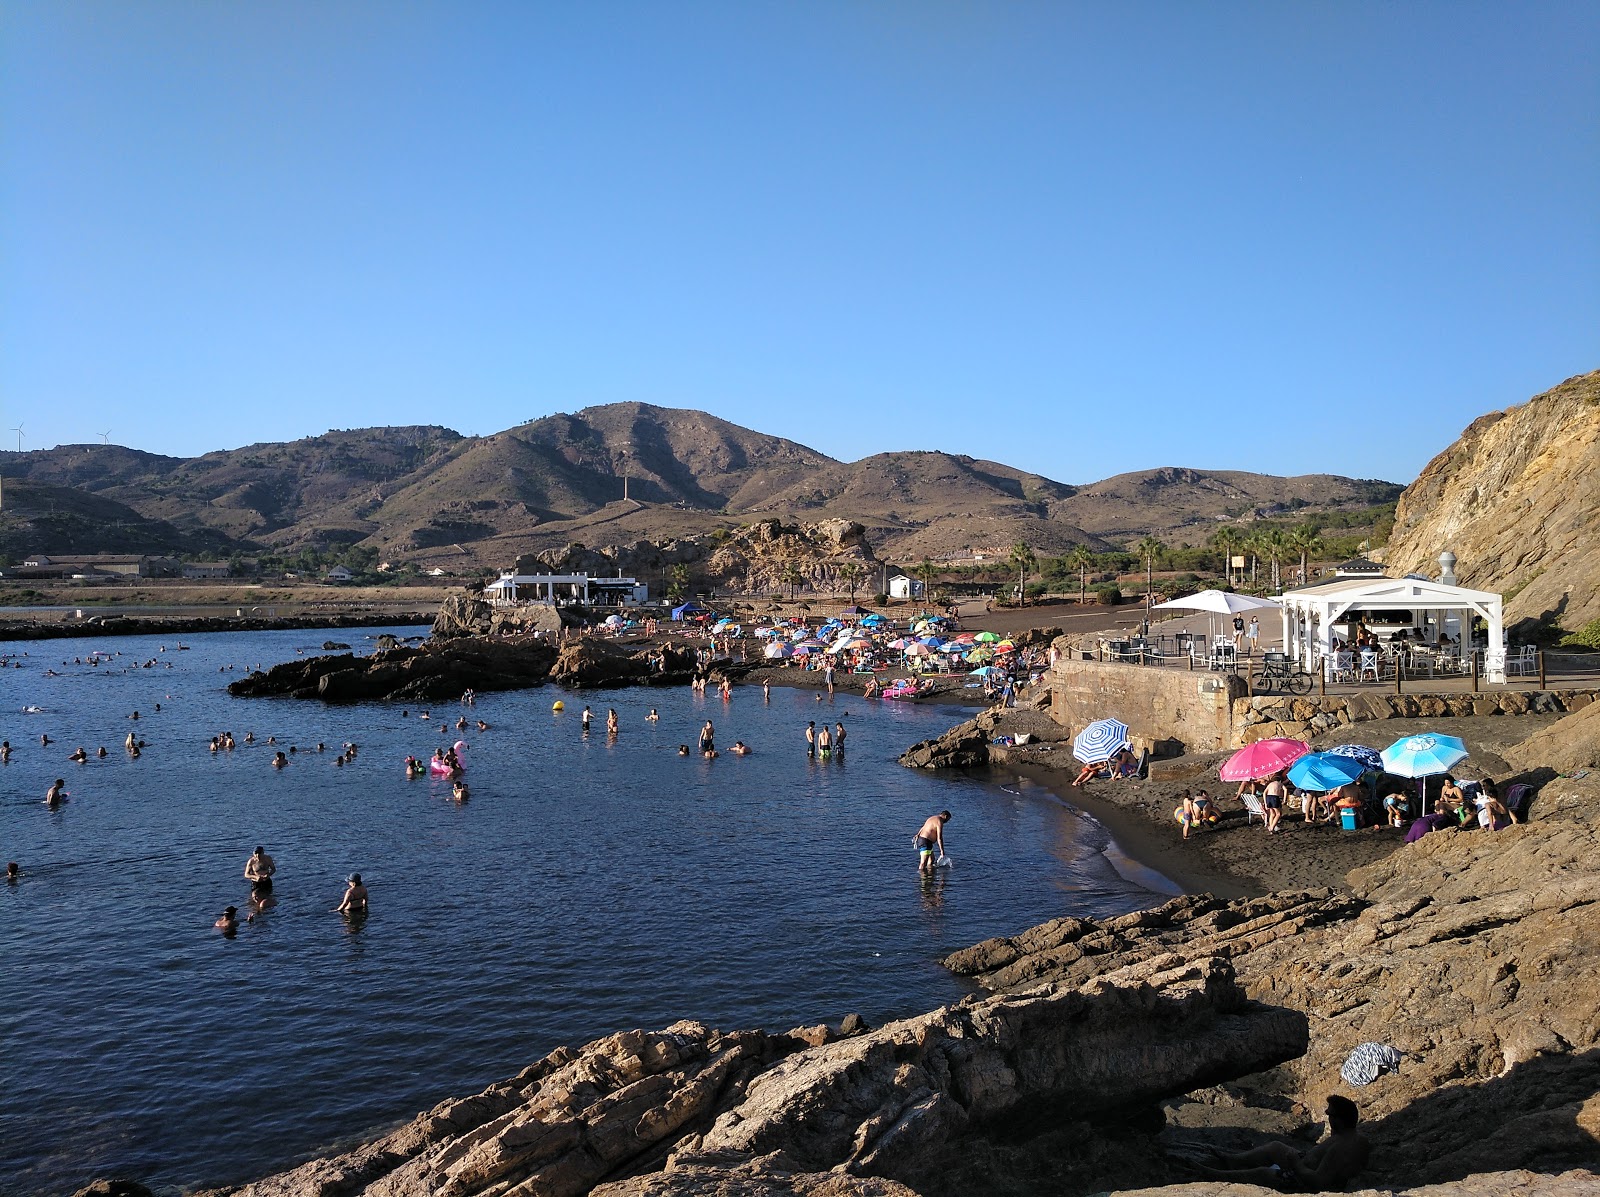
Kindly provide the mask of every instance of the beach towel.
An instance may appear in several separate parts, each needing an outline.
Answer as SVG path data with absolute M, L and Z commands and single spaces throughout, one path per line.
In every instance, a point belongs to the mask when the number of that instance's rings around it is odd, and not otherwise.
M 1359 1045 L 1348 1055 L 1340 1069 L 1341 1078 L 1353 1086 L 1366 1086 L 1385 1073 L 1397 1071 L 1403 1058 L 1397 1050 L 1387 1045 L 1375 1042 L 1367 1042 Z

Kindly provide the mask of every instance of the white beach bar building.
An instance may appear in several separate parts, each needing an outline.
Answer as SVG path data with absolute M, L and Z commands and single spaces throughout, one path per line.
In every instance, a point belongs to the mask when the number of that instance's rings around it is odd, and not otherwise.
M 530 602 L 553 604 L 567 603 L 594 606 L 636 605 L 648 603 L 648 586 L 631 577 L 596 577 L 586 574 L 562 574 L 522 575 L 508 572 L 484 588 L 485 596 L 496 606 Z
M 1472 616 L 1482 616 L 1488 629 L 1484 658 L 1484 678 L 1494 684 L 1505 680 L 1505 654 L 1501 594 L 1464 588 L 1453 583 L 1454 556 L 1447 553 L 1440 556 L 1446 580 L 1434 581 L 1416 574 L 1398 578 L 1362 573 L 1281 594 L 1284 650 L 1308 671 L 1315 671 L 1321 659 L 1330 655 L 1335 634 L 1348 641 L 1358 620 L 1383 637 L 1407 629 L 1410 636 L 1434 643 L 1443 631 L 1470 652 Z

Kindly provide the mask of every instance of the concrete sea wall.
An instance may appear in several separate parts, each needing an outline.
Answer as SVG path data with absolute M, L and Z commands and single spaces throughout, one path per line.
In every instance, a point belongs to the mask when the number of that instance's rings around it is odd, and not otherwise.
M 1246 679 L 1236 675 L 1150 667 L 1135 664 L 1063 658 L 1054 665 L 1051 676 L 1051 713 L 1056 722 L 1075 733 L 1092 720 L 1109 717 L 1125 722 L 1138 746 L 1151 748 L 1158 755 L 1218 751 L 1273 737 L 1305 738 L 1352 723 L 1399 718 L 1440 718 L 1574 712 L 1600 697 L 1593 689 L 1523 690 L 1490 689 L 1474 693 L 1393 693 L 1377 691 L 1298 697 L 1248 694 Z

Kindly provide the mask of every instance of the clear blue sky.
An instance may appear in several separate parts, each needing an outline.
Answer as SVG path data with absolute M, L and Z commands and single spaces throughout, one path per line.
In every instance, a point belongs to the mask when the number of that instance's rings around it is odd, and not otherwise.
M 100 439 L 178 455 L 367 425 L 435 422 L 483 435 L 541 415 L 626 399 L 695 408 L 850 459 L 887 449 L 937 448 L 1001 460 L 1074 483 L 1161 464 L 1410 479 L 1471 420 L 1600 364 L 1600 5 L 1577 3 L 614 3 L 2 3 L 0 11 L 0 445 L 33 448 Z

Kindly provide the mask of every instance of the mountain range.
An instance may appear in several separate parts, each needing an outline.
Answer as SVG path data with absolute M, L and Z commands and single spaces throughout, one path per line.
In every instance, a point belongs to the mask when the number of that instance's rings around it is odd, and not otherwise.
M 1020 538 L 1042 553 L 1059 553 L 1080 542 L 1102 550 L 1153 533 L 1174 544 L 1202 542 L 1222 521 L 1362 508 L 1395 500 L 1400 485 L 1326 475 L 1286 476 L 1162 467 L 1075 486 L 999 463 L 935 451 L 894 452 L 843 463 L 794 441 L 755 432 L 699 411 L 620 403 L 546 417 L 493 435 L 471 438 L 437 425 L 335 431 L 289 443 L 264 443 L 182 459 L 111 445 L 79 445 L 0 455 L 5 491 L 0 516 L 0 553 L 172 551 L 188 554 L 367 546 L 382 559 L 502 566 L 524 553 L 579 542 L 593 546 L 704 535 L 769 517 L 814 521 L 839 517 L 861 523 L 879 554 L 914 560 L 1005 548 Z

